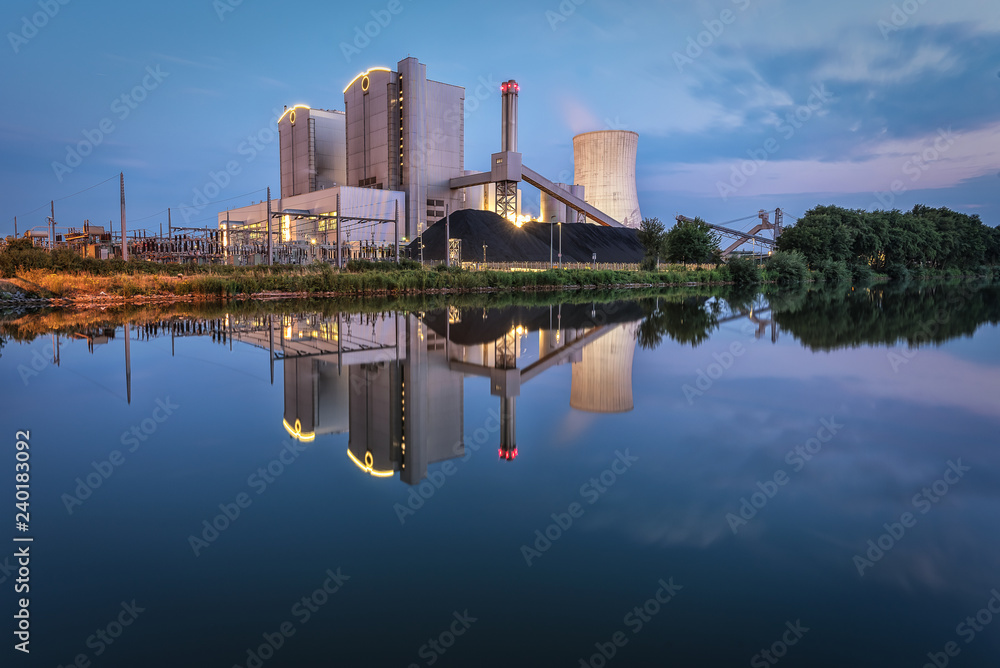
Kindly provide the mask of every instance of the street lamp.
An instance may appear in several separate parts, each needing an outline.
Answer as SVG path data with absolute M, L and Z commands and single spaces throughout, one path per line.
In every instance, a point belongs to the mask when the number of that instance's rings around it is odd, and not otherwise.
M 553 224 L 557 216 L 554 215 L 550 217 L 550 256 L 549 269 L 553 268 L 552 267 L 553 261 Z
M 562 262 L 561 239 L 562 235 L 561 231 L 562 221 L 559 221 L 559 228 L 560 232 L 559 237 L 559 251 L 558 255 L 559 261 L 559 269 L 562 270 Z

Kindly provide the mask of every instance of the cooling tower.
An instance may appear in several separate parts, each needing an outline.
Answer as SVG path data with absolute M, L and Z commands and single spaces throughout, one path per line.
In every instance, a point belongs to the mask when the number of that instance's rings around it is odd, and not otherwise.
M 631 411 L 633 407 L 632 378 L 632 364 L 636 341 L 637 323 L 628 323 L 617 327 L 583 348 L 581 361 L 572 364 L 570 406 L 575 409 L 595 413 L 619 413 Z
M 639 228 L 641 221 L 635 175 L 638 134 L 628 131 L 611 130 L 584 133 L 574 137 L 574 147 L 575 183 L 585 187 L 585 201 L 628 227 Z

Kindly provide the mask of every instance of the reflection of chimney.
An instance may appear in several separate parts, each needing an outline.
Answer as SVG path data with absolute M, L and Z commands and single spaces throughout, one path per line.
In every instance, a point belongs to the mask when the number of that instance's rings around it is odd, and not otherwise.
M 517 457 L 516 430 L 516 396 L 501 398 L 500 435 L 500 445 L 499 454 L 501 459 L 511 461 Z
M 573 363 L 570 406 L 578 410 L 596 413 L 619 413 L 631 411 L 633 407 L 632 380 L 632 364 L 636 341 L 637 323 L 622 324 L 582 349 L 582 361 Z

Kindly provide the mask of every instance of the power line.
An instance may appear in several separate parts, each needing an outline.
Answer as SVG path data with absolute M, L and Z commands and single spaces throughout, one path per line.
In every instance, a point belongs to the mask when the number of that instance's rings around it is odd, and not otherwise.
M 261 192 L 265 191 L 267 188 L 262 188 L 250 192 L 224 199 L 208 202 L 200 206 L 188 205 L 183 205 L 173 208 L 182 209 L 202 209 L 208 205 L 220 203 L 229 201 Z
M 53 202 L 65 200 L 93 189 L 110 181 L 119 177 L 119 175 L 117 174 L 101 182 L 84 189 L 75 193 L 54 199 Z M 26 216 L 48 207 L 50 204 L 44 204 L 27 213 L 19 214 L 19 216 Z

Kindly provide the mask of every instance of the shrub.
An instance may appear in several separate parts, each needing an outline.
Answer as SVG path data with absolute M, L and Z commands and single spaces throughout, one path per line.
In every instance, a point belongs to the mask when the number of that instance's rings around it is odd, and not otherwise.
M 860 285 L 870 284 L 875 279 L 875 273 L 871 266 L 865 263 L 858 263 L 850 266 L 851 277 L 853 282 Z
M 902 264 L 898 263 L 888 265 L 887 269 L 887 273 L 891 282 L 904 282 L 909 280 L 910 276 L 909 270 Z
M 737 286 L 748 285 L 755 285 L 761 283 L 761 274 L 760 269 L 756 263 L 752 260 L 744 258 L 734 258 L 729 261 L 727 265 L 731 279 Z
M 852 273 L 845 261 L 827 261 L 821 264 L 820 270 L 823 280 L 828 283 L 834 284 L 850 282 L 852 278 Z
M 767 269 L 772 278 L 779 283 L 799 283 L 805 281 L 810 276 L 805 257 L 800 251 L 794 251 L 779 251 L 772 254 L 767 261 Z

